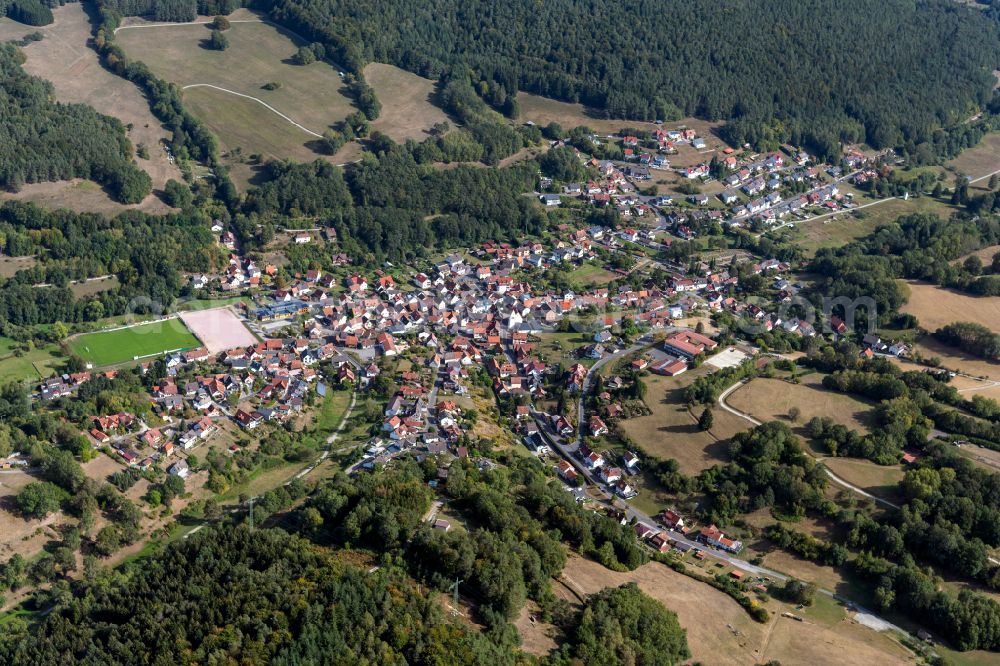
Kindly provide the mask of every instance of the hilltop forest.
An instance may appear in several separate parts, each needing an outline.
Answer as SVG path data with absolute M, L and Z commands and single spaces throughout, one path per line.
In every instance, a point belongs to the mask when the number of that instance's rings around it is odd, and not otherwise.
M 779 140 L 825 147 L 841 140 L 882 147 L 916 145 L 929 140 L 936 129 L 957 123 L 990 101 L 994 70 L 1000 58 L 997 23 L 986 16 L 945 0 L 821 0 L 805 3 L 794 0 L 705 1 L 651 0 L 623 3 L 606 0 L 514 0 L 498 3 L 482 0 L 382 0 L 374 12 L 365 0 L 262 0 L 272 19 L 324 44 L 334 60 L 356 73 L 370 61 L 389 62 L 434 80 L 460 65 L 474 70 L 479 80 L 478 92 L 495 108 L 514 117 L 517 89 L 601 109 L 607 117 L 646 120 L 670 120 L 686 116 L 733 120 L 726 126 L 733 144 Z
M 92 180 L 106 186 L 123 204 L 140 202 L 151 190 L 150 177 L 133 163 L 133 148 L 125 135 L 125 129 L 119 120 L 97 113 L 93 108 L 79 104 L 65 104 L 54 102 L 52 85 L 42 79 L 28 75 L 21 67 L 25 55 L 12 45 L 0 45 L 0 186 L 17 191 L 26 183 L 82 178 Z

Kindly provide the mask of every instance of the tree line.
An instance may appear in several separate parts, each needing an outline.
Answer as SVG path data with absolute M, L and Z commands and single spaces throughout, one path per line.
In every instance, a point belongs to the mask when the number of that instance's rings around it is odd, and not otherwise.
M 205 272 L 219 267 L 222 262 L 204 214 L 193 210 L 175 215 L 153 216 L 137 211 L 126 211 L 113 218 L 93 213 L 77 213 L 66 210 L 49 211 L 30 203 L 8 201 L 0 204 L 0 249 L 8 256 L 35 255 L 38 264 L 0 281 L 0 317 L 6 334 L 11 335 L 14 329 L 42 324 L 83 322 L 123 313 L 130 307 L 146 312 L 156 302 L 166 307 L 185 291 L 188 281 L 182 272 Z M 120 286 L 90 297 L 76 298 L 68 287 L 70 281 L 114 273 L 118 278 Z M 129 303 L 136 297 L 143 297 L 142 301 Z M 51 286 L 36 287 L 44 282 Z
M 826 248 L 819 250 L 810 265 L 811 270 L 823 276 L 814 286 L 817 305 L 822 296 L 829 295 L 851 299 L 869 297 L 875 300 L 876 313 L 859 311 L 858 324 L 863 326 L 874 313 L 880 323 L 888 323 L 906 301 L 905 291 L 896 280 L 902 278 L 922 280 L 950 286 L 969 285 L 969 269 L 963 263 L 953 264 L 954 260 L 972 251 L 1000 242 L 1000 218 L 963 212 L 944 218 L 922 212 L 901 217 L 892 223 L 881 225 L 866 237 L 836 249 Z
M 814 146 L 821 154 L 839 154 L 839 141 L 866 142 L 877 147 L 908 145 L 911 152 L 934 140 L 935 129 L 956 125 L 990 101 L 998 50 L 997 25 L 980 14 L 944 1 L 913 3 L 897 0 L 876 7 L 860 0 L 803 5 L 792 0 L 759 0 L 734 6 L 721 0 L 693 4 L 679 1 L 623 5 L 605 0 L 590 0 L 582 5 L 565 0 L 540 5 L 524 0 L 497 5 L 487 2 L 387 2 L 375 13 L 361 0 L 271 0 L 261 3 L 273 19 L 327 45 L 339 62 L 356 73 L 371 61 L 389 62 L 434 80 L 461 66 L 474 71 L 481 96 L 497 109 L 509 113 L 520 90 L 599 108 L 607 117 L 670 121 L 687 115 L 732 121 L 723 130 L 734 145 L 750 142 L 763 149 L 787 141 Z M 869 52 L 876 43 L 882 56 L 876 65 Z
M 484 169 L 465 166 L 444 170 L 418 163 L 408 146 L 393 144 L 377 155 L 367 155 L 363 161 L 348 168 L 345 173 L 321 160 L 312 164 L 270 163 L 265 170 L 263 182 L 248 195 L 232 226 L 246 247 L 260 247 L 267 240 L 265 231 L 287 217 L 306 216 L 337 228 L 340 248 L 361 262 L 403 261 L 419 257 L 431 249 L 475 245 L 487 240 L 515 241 L 522 236 L 539 233 L 549 222 L 536 203 L 520 194 L 534 187 L 537 166 L 532 162 L 506 168 Z
M 51 84 L 39 78 L 28 75 L 21 67 L 24 61 L 24 54 L 11 44 L 2 44 L 0 48 L 0 85 L 7 93 L 0 98 L 0 114 L 5 120 L 0 127 L 0 186 L 12 191 L 19 191 L 25 184 L 79 178 L 92 180 L 103 185 L 122 203 L 137 203 L 151 191 L 150 177 L 133 162 L 133 147 L 126 137 L 124 126 L 116 119 L 98 113 L 90 107 L 80 104 L 63 104 L 53 101 L 54 94 Z

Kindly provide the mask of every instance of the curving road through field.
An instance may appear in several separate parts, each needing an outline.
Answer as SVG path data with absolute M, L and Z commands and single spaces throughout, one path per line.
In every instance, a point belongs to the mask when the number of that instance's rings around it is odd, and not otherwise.
M 823 469 L 826 474 L 833 482 L 858 494 L 866 498 L 888 507 L 899 510 L 899 506 L 881 498 L 874 496 L 863 489 L 850 483 L 844 479 L 835 474 L 824 465 Z M 745 413 L 734 408 L 727 404 L 726 398 L 736 390 L 747 383 L 749 380 L 742 380 L 724 390 L 720 395 L 718 401 L 719 406 L 724 410 L 757 426 L 762 425 L 762 422 Z M 818 458 L 817 461 L 822 462 L 823 458 Z

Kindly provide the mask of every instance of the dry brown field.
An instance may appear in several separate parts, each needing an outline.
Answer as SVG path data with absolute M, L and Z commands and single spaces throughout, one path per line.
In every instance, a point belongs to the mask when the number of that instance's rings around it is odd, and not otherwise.
M 986 266 L 990 265 L 994 254 L 1000 251 L 1000 245 L 991 245 L 969 253 L 957 259 L 952 263 L 957 264 L 972 256 L 978 257 Z
M 834 663 L 855 666 L 902 664 L 910 662 L 908 652 L 888 638 L 855 623 L 841 614 L 830 620 L 811 618 L 801 623 L 780 616 L 780 612 L 793 609 L 777 602 L 769 602 L 768 609 L 777 610 L 766 625 L 755 623 L 731 598 L 709 586 L 678 573 L 659 563 L 649 563 L 631 572 L 619 573 L 611 571 L 594 562 L 577 557 L 569 557 L 563 575 L 574 588 L 590 595 L 606 587 L 634 582 L 646 593 L 677 613 L 680 624 L 686 631 L 693 662 L 712 664 L 753 664 L 776 660 L 786 664 Z
M 913 281 L 907 281 L 909 296 L 907 303 L 901 308 L 902 312 L 916 316 L 922 328 L 932 331 L 951 323 L 959 321 L 967 321 L 981 324 L 995 331 L 1000 331 L 1000 297 L 980 297 L 972 296 L 931 284 Z
M 978 145 L 962 152 L 954 159 L 946 163 L 947 167 L 975 179 L 1000 169 L 1000 132 L 993 132 L 986 135 Z M 982 182 L 978 185 L 986 186 L 986 182 Z
M 548 655 L 558 648 L 562 640 L 559 630 L 555 626 L 540 620 L 540 613 L 536 603 L 529 599 L 513 623 L 521 637 L 521 649 L 530 654 L 540 657 Z
M 76 298 L 84 298 L 99 293 L 117 288 L 119 285 L 118 277 L 113 275 L 109 277 L 81 282 L 74 282 L 69 285 L 70 290 Z
M 726 400 L 729 405 L 762 421 L 781 420 L 800 430 L 813 417 L 829 417 L 851 429 L 867 434 L 871 416 L 871 406 L 863 401 L 822 388 L 822 375 L 813 374 L 802 377 L 800 384 L 793 384 L 779 379 L 757 378 L 730 394 Z M 789 410 L 793 407 L 799 408 L 801 414 L 796 425 L 788 420 Z
M 30 256 L 16 257 L 0 256 L 0 277 L 7 278 L 13 277 L 19 271 L 33 267 L 37 262 L 34 256 Z
M 372 123 L 373 128 L 380 131 L 398 141 L 413 139 L 419 142 L 427 137 L 427 130 L 438 122 L 448 121 L 448 117 L 440 107 L 434 104 L 435 82 L 391 65 L 379 63 L 371 63 L 364 68 L 365 79 L 375 90 L 376 94 L 382 105 L 382 110 L 378 119 Z
M 643 379 L 647 387 L 645 402 L 651 411 L 651 415 L 625 420 L 622 424 L 626 433 L 648 453 L 662 459 L 675 458 L 684 474 L 695 474 L 714 465 L 728 460 L 727 442 L 735 434 L 751 426 L 748 422 L 719 408 L 713 409 L 714 425 L 710 431 L 702 431 L 698 428 L 697 419 L 701 412 L 700 407 L 691 412 L 684 401 L 684 390 L 699 376 L 707 373 L 710 368 L 703 366 L 697 369 L 688 371 L 674 378 L 651 375 Z
M 940 362 L 940 367 L 951 370 L 994 381 L 1000 381 L 1000 364 L 973 356 L 957 349 L 940 343 L 929 334 L 918 339 L 912 346 L 914 353 L 919 353 L 924 359 L 937 358 Z M 904 359 L 890 359 L 897 365 L 906 370 L 920 370 L 927 367 Z M 989 391 L 984 389 L 983 394 L 991 398 Z
M 146 144 L 150 153 L 150 160 L 137 158 L 137 163 L 151 175 L 154 189 L 161 189 L 168 179 L 181 179 L 180 171 L 169 162 L 160 142 L 170 136 L 152 113 L 144 95 L 135 85 L 105 70 L 100 64 L 96 52 L 86 44 L 91 36 L 91 25 L 80 3 L 70 3 L 52 10 L 56 21 L 50 26 L 28 27 L 3 19 L 0 23 L 0 35 L 3 39 L 18 38 L 36 30 L 44 34 L 44 40 L 27 45 L 23 50 L 28 58 L 24 66 L 29 73 L 51 81 L 58 101 L 88 104 L 100 112 L 118 118 L 125 126 L 132 125 L 128 136 L 133 145 Z M 61 194 L 57 195 L 50 183 L 41 197 L 47 197 L 40 203 L 81 210 L 92 210 L 96 202 L 84 200 L 78 204 L 75 191 L 70 184 L 63 184 Z M 137 207 L 150 212 L 164 212 L 170 209 L 152 194 Z M 102 206 L 120 209 L 125 208 L 110 200 L 98 187 L 95 194 L 106 199 Z M 31 198 L 33 186 L 28 186 L 24 198 Z
M 48 541 L 58 537 L 57 527 L 74 521 L 60 511 L 41 519 L 24 519 L 17 512 L 15 502 L 16 495 L 24 486 L 41 479 L 30 473 L 12 470 L 0 472 L 0 562 L 6 562 L 13 554 L 19 554 L 28 559 L 39 552 Z
M 901 499 L 897 484 L 902 480 L 904 473 L 900 465 L 882 466 L 865 459 L 827 457 L 822 461 L 827 468 L 836 475 L 878 497 L 897 503 Z

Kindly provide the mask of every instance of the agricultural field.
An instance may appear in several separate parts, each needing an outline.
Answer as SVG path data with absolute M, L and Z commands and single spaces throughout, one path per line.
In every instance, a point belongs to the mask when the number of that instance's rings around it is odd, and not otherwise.
M 714 425 L 710 431 L 701 431 L 696 423 L 702 408 L 690 412 L 684 400 L 684 391 L 697 377 L 707 373 L 711 369 L 704 366 L 673 378 L 653 375 L 642 378 L 647 388 L 645 402 L 651 411 L 651 415 L 625 420 L 622 424 L 625 432 L 649 454 L 664 459 L 674 458 L 679 462 L 681 472 L 692 475 L 728 459 L 727 442 L 735 434 L 749 427 L 748 422 L 721 409 L 713 409 Z
M 1000 169 L 1000 132 L 993 132 L 986 135 L 978 145 L 962 152 L 954 159 L 946 163 L 946 167 L 950 170 L 964 174 L 974 179 L 978 179 Z M 978 186 L 983 187 L 987 186 L 987 179 L 977 183 Z
M 817 373 L 803 376 L 797 385 L 780 379 L 756 378 L 728 396 L 727 404 L 762 421 L 781 420 L 793 426 L 788 417 L 789 411 L 795 406 L 801 411 L 797 424 L 802 428 L 811 418 L 827 416 L 851 429 L 867 434 L 871 418 L 871 405 L 852 397 L 825 389 L 822 385 L 822 375 Z
M 972 296 L 931 284 L 913 281 L 907 281 L 909 296 L 907 303 L 901 308 L 902 312 L 915 315 L 921 327 L 929 331 L 933 331 L 948 324 L 960 321 L 967 321 L 981 324 L 995 331 L 1000 330 L 1000 297 L 980 297 Z
M 831 600 L 818 601 L 815 608 L 799 613 L 806 618 L 802 623 L 779 616 L 786 610 L 796 612 L 790 607 L 773 600 L 767 604 L 773 615 L 767 624 L 756 624 L 731 598 L 707 585 L 676 572 L 659 563 L 649 563 L 631 572 L 615 573 L 594 562 L 577 557 L 569 557 L 562 576 L 572 589 L 584 594 L 592 594 L 606 587 L 634 582 L 645 592 L 678 614 L 679 623 L 686 631 L 693 662 L 724 664 L 763 663 L 772 660 L 784 663 L 835 663 L 861 666 L 871 664 L 890 665 L 910 663 L 909 653 L 891 639 L 862 626 L 847 618 L 845 611 Z
M 0 39 L 19 39 L 30 32 L 39 31 L 45 38 L 23 48 L 28 60 L 23 66 L 27 72 L 52 82 L 57 100 L 68 103 L 86 103 L 102 113 L 118 118 L 126 127 L 132 126 L 127 135 L 135 147 L 142 143 L 149 148 L 150 159 L 138 159 L 138 164 L 151 175 L 154 190 L 162 188 L 168 179 L 182 179 L 179 169 L 170 163 L 160 143 L 169 137 L 167 131 L 152 113 L 144 95 L 135 85 L 107 71 L 100 65 L 96 52 L 87 45 L 93 30 L 81 3 L 69 3 L 53 9 L 54 23 L 48 26 L 29 27 L 4 19 L 0 20 Z M 25 187 L 17 198 L 31 200 L 43 205 L 92 212 L 116 212 L 127 207 L 113 201 L 94 183 L 80 184 L 77 180 L 55 183 L 41 183 Z M 155 214 L 171 210 L 152 194 L 145 201 L 127 208 L 138 208 Z
M 199 347 L 201 343 L 184 325 L 179 319 L 169 319 L 115 330 L 85 334 L 69 339 L 66 344 L 73 353 L 96 367 L 107 366 L 134 360 L 134 358 L 155 355 L 166 351 Z
M 435 82 L 391 65 L 380 63 L 370 63 L 364 69 L 365 80 L 371 85 L 382 105 L 382 110 L 378 119 L 372 123 L 372 127 L 398 141 L 413 139 L 419 142 L 427 137 L 427 130 L 437 123 L 448 121 L 448 117 L 442 109 L 434 103 L 435 89 Z

